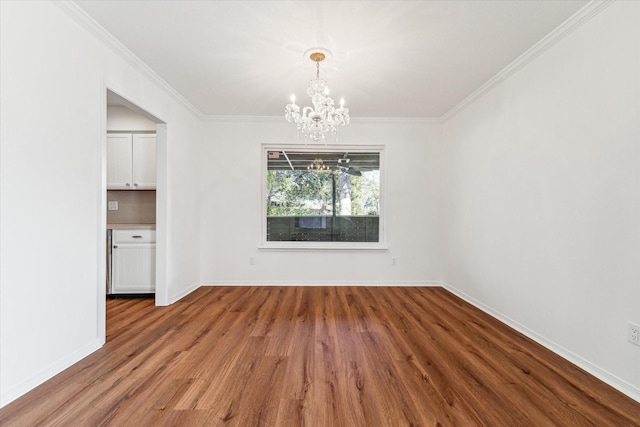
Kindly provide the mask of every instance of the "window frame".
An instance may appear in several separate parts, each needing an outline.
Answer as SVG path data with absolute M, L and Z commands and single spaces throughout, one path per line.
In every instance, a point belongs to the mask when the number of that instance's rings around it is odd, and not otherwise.
M 322 145 L 300 144 L 283 144 L 262 144 L 261 151 L 261 164 L 260 221 L 261 225 L 260 230 L 261 235 L 259 249 L 265 249 L 316 250 L 387 250 L 386 239 L 385 215 L 386 211 L 384 206 L 385 194 L 385 145 L 342 145 L 332 144 Z M 349 242 L 327 241 L 267 241 L 267 179 L 268 151 L 322 152 L 374 152 L 379 154 L 380 164 L 379 229 L 379 242 Z

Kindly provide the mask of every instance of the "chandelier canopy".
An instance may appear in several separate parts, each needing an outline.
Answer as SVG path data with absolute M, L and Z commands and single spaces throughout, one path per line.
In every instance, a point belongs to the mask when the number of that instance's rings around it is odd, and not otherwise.
M 306 52 L 305 55 L 309 54 L 309 58 L 316 63 L 316 78 L 311 80 L 307 89 L 307 94 L 311 97 L 312 107 L 307 106 L 302 109 L 295 102 L 296 98 L 294 94 L 291 97 L 291 103 L 286 106 L 285 115 L 286 120 L 291 123 L 295 123 L 299 132 L 307 139 L 314 142 L 326 142 L 327 134 L 336 135 L 338 125 L 344 126 L 350 122 L 349 109 L 344 107 L 344 97 L 340 101 L 340 106 L 335 109 L 335 104 L 333 99 L 329 97 L 329 89 L 326 82 L 320 78 L 320 62 L 325 61 L 328 51 L 317 47 Z

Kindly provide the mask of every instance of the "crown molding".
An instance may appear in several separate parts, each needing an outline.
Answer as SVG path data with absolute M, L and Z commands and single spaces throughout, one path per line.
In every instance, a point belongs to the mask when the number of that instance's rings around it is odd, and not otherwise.
M 284 116 L 256 116 L 234 115 L 203 115 L 202 119 L 205 121 L 214 122 L 237 122 L 254 123 L 258 122 L 267 123 L 275 123 L 284 120 Z
M 351 123 L 409 123 L 422 124 L 427 123 L 431 124 L 435 123 L 437 124 L 442 123 L 442 118 L 403 117 L 351 117 Z M 284 123 L 284 115 L 280 116 L 241 116 L 219 115 L 205 115 L 201 118 L 205 121 L 216 122 L 239 122 L 254 123 L 258 122 L 267 123 Z
M 493 77 L 473 92 L 463 100 L 443 115 L 440 119 L 443 123 L 448 120 L 475 100 L 514 74 L 537 57 L 552 47 L 599 13 L 616 0 L 592 0 L 582 8 L 513 61 Z
M 193 114 L 200 119 L 204 119 L 204 114 L 191 103 L 132 52 L 96 21 L 90 16 L 72 0 L 51 0 L 56 4 L 73 19 L 95 36 L 109 48 L 113 50 L 129 64 L 148 78 Z
M 437 123 L 435 124 L 442 123 L 442 118 L 418 117 L 352 117 L 350 122 L 359 123 L 415 123 L 417 124 L 432 123 L 430 124 Z
M 368 117 L 352 118 L 353 123 L 444 123 L 475 100 L 502 82 L 567 36 L 617 0 L 592 0 L 586 5 L 538 42 L 464 99 L 440 117 L 436 118 L 388 117 Z M 51 0 L 56 4 L 72 18 L 118 54 L 128 63 L 143 74 L 201 120 L 219 122 L 272 122 L 283 119 L 279 116 L 219 116 L 205 115 L 139 58 L 91 17 L 72 0 Z

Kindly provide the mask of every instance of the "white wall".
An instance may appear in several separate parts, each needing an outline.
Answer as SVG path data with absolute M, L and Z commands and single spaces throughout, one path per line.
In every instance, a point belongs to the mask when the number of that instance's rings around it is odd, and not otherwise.
M 294 126 L 275 119 L 201 121 L 158 83 L 92 34 L 54 2 L 0 2 L 0 165 L 0 406 L 5 404 L 102 345 L 104 329 L 100 317 L 104 312 L 102 240 L 104 224 L 105 85 L 168 124 L 158 127 L 159 158 L 158 219 L 159 259 L 164 260 L 159 276 L 167 285 L 158 301 L 169 304 L 204 282 L 208 284 L 430 284 L 444 277 L 446 285 L 637 398 L 640 384 L 640 350 L 625 341 L 626 321 L 640 322 L 640 207 L 639 2 L 616 2 L 557 45 L 445 123 L 356 121 L 340 132 L 341 144 L 386 144 L 386 217 L 388 251 L 260 251 L 260 143 L 296 143 Z M 391 258 L 398 258 L 398 267 L 391 267 Z M 445 210 L 441 218 L 441 189 Z
M 108 106 L 107 111 L 107 131 L 156 131 L 156 123 L 135 112 L 124 106 Z
M 411 285 L 439 283 L 441 275 L 441 260 L 439 218 L 440 206 L 439 202 L 441 143 L 441 127 L 440 123 L 384 121 L 355 121 L 339 131 L 339 145 L 385 145 L 386 168 L 383 172 L 385 191 L 384 211 L 388 246 L 387 251 L 320 251 L 316 250 L 294 251 L 257 249 L 260 243 L 261 181 L 261 143 L 303 143 L 296 136 L 295 126 L 279 118 L 266 119 L 219 120 L 206 122 L 206 133 L 200 150 L 202 166 L 202 233 L 201 248 L 202 282 L 206 284 L 350 284 Z M 397 258 L 397 267 L 391 267 L 391 258 Z M 251 257 L 255 258 L 255 265 L 248 265 Z
M 0 81 L 2 96 L 0 102 L 1 181 L 0 208 L 0 405 L 4 405 L 99 347 L 104 340 L 104 275 L 105 183 L 103 174 L 106 104 L 106 85 L 167 123 L 161 156 L 166 161 L 163 165 L 162 192 L 166 206 L 163 215 L 170 220 L 162 232 L 171 249 L 166 254 L 167 302 L 184 293 L 199 281 L 198 222 L 192 214 L 199 211 L 197 173 L 193 165 L 201 121 L 165 91 L 84 28 L 57 4 L 50 2 L 4 2 L 0 3 Z
M 627 321 L 640 322 L 640 2 L 616 2 L 501 84 L 444 123 L 444 158 L 443 219 L 445 248 L 444 277 L 447 286 L 504 319 L 639 400 L 640 396 L 640 348 L 626 341 Z

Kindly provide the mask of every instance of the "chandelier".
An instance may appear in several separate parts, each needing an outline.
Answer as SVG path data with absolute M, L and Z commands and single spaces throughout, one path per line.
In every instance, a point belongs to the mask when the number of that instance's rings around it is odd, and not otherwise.
M 307 166 L 307 170 L 310 171 L 324 171 L 329 170 L 329 166 L 325 165 L 322 159 L 315 159 L 312 163 Z
M 307 106 L 302 109 L 295 102 L 296 99 L 294 93 L 291 97 L 291 103 L 286 106 L 285 117 L 288 122 L 296 124 L 298 130 L 305 138 L 314 142 L 326 142 L 327 134 L 336 135 L 338 126 L 349 124 L 350 120 L 349 109 L 344 107 L 344 97 L 340 101 L 340 106 L 335 109 L 335 104 L 333 99 L 329 97 L 329 89 L 326 82 L 320 78 L 320 62 L 324 61 L 328 53 L 327 49 L 315 48 L 305 52 L 305 56 L 309 53 L 309 58 L 316 63 L 316 78 L 310 82 L 306 93 L 311 97 L 312 107 Z

